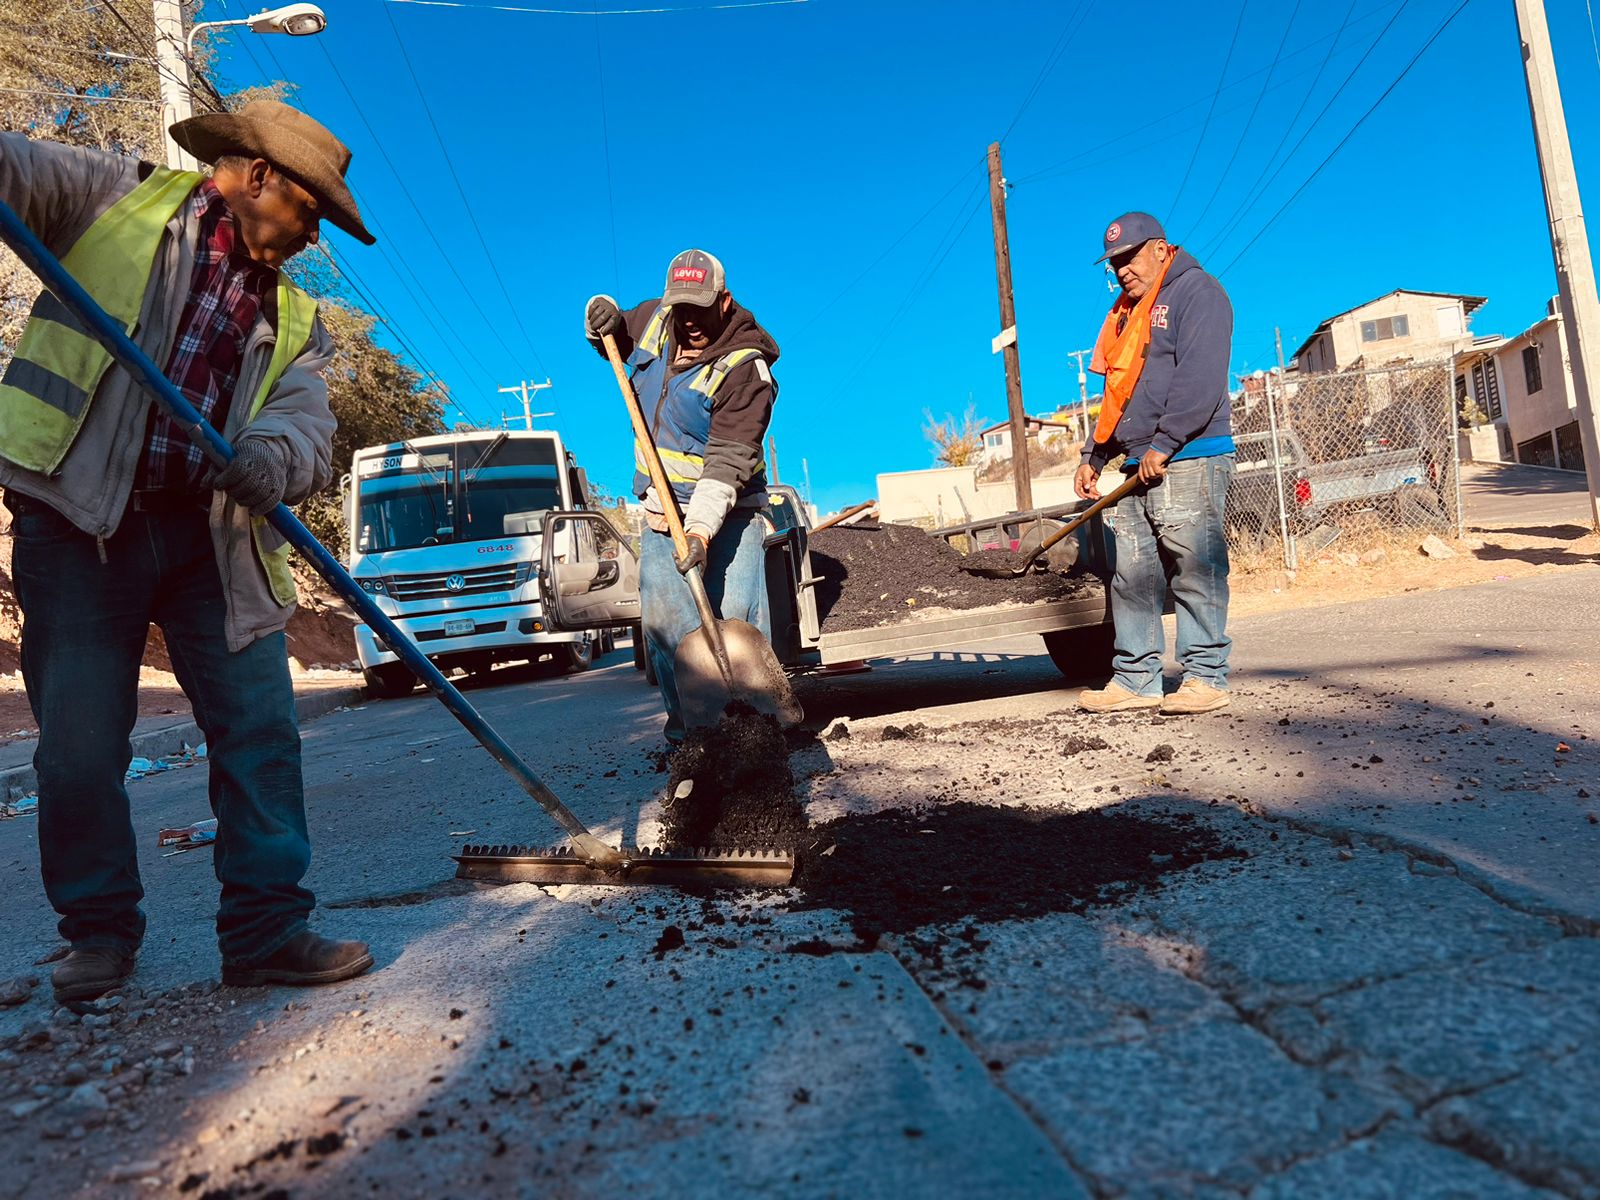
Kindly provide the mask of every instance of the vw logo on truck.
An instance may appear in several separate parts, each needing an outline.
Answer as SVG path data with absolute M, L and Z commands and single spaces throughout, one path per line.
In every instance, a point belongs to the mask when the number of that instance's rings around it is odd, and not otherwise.
M 466 580 L 464 576 L 458 573 L 449 575 L 445 581 L 445 586 L 448 591 L 458 592 L 464 589 L 466 585 Z

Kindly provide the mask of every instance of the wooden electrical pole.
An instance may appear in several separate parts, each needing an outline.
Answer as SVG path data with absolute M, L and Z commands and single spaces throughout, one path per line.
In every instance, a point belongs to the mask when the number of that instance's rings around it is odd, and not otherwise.
M 1033 504 L 1025 416 L 1022 395 L 1010 255 L 1006 216 L 1005 181 L 1002 174 L 1000 145 L 997 141 L 988 147 L 988 166 L 999 301 L 1001 331 L 993 341 L 993 350 L 1003 352 L 1012 447 L 1012 458 L 1016 503 L 1018 511 L 1032 510 Z
M 1600 529 L 1600 366 L 1600 304 L 1543 0 L 1514 0 L 1529 102 L 1545 196 L 1560 308 L 1569 353 L 1575 403 L 1591 504 L 1591 520 Z

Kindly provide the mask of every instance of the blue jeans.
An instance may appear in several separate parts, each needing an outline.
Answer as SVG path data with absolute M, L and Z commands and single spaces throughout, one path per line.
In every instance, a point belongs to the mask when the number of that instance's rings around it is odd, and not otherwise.
M 1115 627 L 1114 681 L 1135 694 L 1161 696 L 1164 643 L 1162 612 L 1169 582 L 1175 600 L 1178 661 L 1185 679 L 1197 679 L 1215 688 L 1227 688 L 1231 640 L 1225 632 L 1229 592 L 1229 561 L 1223 520 L 1224 502 L 1234 467 L 1233 454 L 1178 461 L 1169 465 L 1165 479 L 1158 486 L 1128 495 L 1105 513 L 1105 521 L 1114 533 L 1115 565 L 1111 588 L 1111 606 Z
M 61 918 L 58 931 L 74 946 L 103 946 L 132 953 L 146 931 L 136 845 L 155 838 L 156 827 L 146 822 L 135 831 L 124 781 L 136 717 L 140 664 L 151 622 L 162 628 L 175 674 L 207 739 L 210 806 L 219 823 L 214 864 L 222 892 L 216 926 L 223 959 L 243 965 L 265 957 L 303 929 L 315 899 L 299 884 L 311 859 L 303 801 L 299 738 L 284 635 L 276 632 L 233 654 L 225 642 L 225 602 L 205 509 L 128 513 L 100 556 L 96 542 L 43 502 L 9 493 L 5 500 L 14 513 L 13 575 L 24 615 L 20 664 L 40 734 L 34 762 L 38 777 L 40 854 L 45 892 Z
M 679 643 L 702 623 L 687 583 L 677 570 L 671 536 L 646 529 L 642 541 L 640 562 L 642 627 L 667 716 L 664 732 L 670 742 L 682 742 L 686 732 L 675 682 L 674 657 Z M 721 618 L 747 621 L 770 640 L 770 615 L 765 584 L 763 541 L 771 530 L 759 510 L 734 509 L 710 544 L 704 578 L 711 605 Z

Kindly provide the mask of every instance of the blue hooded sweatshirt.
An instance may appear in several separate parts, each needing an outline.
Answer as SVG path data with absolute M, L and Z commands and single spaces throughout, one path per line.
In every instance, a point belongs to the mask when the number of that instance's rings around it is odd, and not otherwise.
M 1231 304 L 1221 285 L 1186 251 L 1178 247 L 1152 311 L 1151 336 L 1142 373 L 1110 441 L 1103 445 L 1091 443 L 1083 460 L 1098 469 L 1121 453 L 1136 461 L 1151 446 L 1178 460 L 1233 453 L 1228 375 L 1233 319 Z

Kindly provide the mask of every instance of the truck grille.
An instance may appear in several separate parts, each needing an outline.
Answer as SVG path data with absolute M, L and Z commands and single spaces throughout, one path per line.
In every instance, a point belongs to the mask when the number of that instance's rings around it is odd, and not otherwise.
M 398 602 L 472 596 L 513 590 L 525 584 L 532 573 L 532 562 L 521 562 L 449 572 L 389 576 L 385 582 L 388 594 Z

